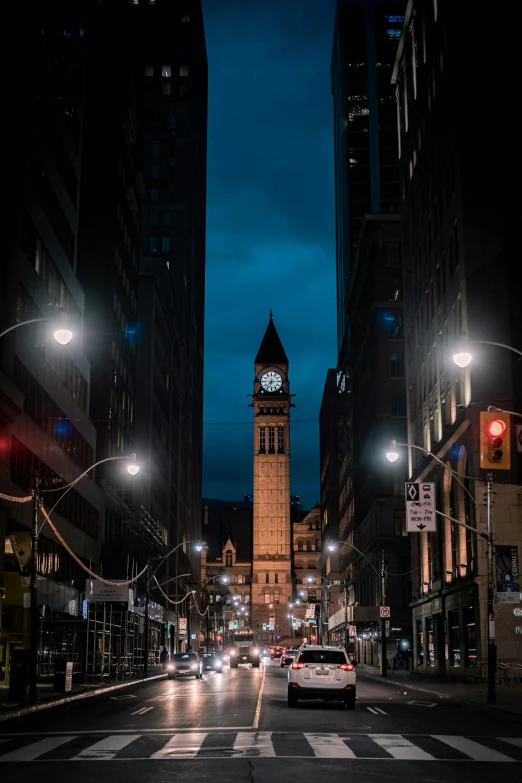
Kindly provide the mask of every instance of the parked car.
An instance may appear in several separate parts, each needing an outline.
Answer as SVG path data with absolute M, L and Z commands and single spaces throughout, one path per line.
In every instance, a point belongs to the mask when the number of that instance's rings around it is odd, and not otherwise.
M 297 656 L 289 668 L 288 679 L 288 707 L 296 707 L 299 700 L 308 699 L 339 700 L 343 702 L 345 709 L 354 710 L 356 702 L 356 676 L 354 664 L 348 660 L 346 653 L 343 649 L 329 646 L 306 645 L 301 647 Z
M 202 678 L 203 665 L 202 661 L 196 653 L 178 653 L 173 655 L 170 661 L 167 665 L 168 678 L 171 679 L 180 676 L 193 676 L 199 679 Z

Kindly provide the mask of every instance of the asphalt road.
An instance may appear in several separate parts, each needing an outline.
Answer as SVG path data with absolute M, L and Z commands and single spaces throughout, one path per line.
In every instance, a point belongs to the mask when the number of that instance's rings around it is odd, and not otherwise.
M 296 710 L 286 705 L 287 674 L 275 660 L 257 670 L 247 667 L 206 674 L 202 680 L 160 680 L 47 710 L 0 724 L 0 778 L 3 783 L 30 783 L 36 775 L 40 783 L 51 783 L 71 775 L 75 783 L 93 783 L 110 774 L 112 783 L 146 783 L 227 780 L 237 783 L 316 783 L 319 776 L 328 776 L 328 783 L 382 783 L 412 779 L 426 783 L 489 782 L 499 773 L 513 780 L 522 780 L 522 723 L 505 714 L 433 698 L 412 689 L 404 689 L 360 672 L 358 676 L 356 710 L 348 712 L 336 703 L 301 702 Z

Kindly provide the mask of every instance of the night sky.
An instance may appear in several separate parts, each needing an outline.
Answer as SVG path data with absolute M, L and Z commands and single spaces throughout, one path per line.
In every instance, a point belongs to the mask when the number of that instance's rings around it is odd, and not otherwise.
M 330 85 L 330 66 L 335 0 L 203 0 L 209 68 L 207 250 L 205 381 L 204 497 L 238 501 L 252 491 L 252 412 L 246 395 L 252 392 L 254 359 L 273 308 L 274 321 L 290 362 L 291 392 L 296 394 L 291 433 L 291 490 L 308 509 L 319 500 L 318 415 L 327 369 L 336 364 L 334 202 L 332 104 Z

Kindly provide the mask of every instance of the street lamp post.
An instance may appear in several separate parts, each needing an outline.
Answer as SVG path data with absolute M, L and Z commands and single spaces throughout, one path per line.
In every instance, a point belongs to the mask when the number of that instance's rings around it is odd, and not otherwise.
M 503 348 L 512 351 L 522 357 L 522 351 L 504 343 L 484 340 L 478 340 L 468 341 L 466 340 L 463 345 L 460 345 L 453 357 L 453 361 L 459 368 L 464 369 L 471 363 L 473 357 L 469 349 L 469 346 L 474 345 L 490 345 Z
M 437 511 L 436 514 L 449 520 L 469 530 L 486 541 L 487 549 L 487 626 L 486 631 L 488 636 L 487 655 L 487 703 L 496 703 L 496 683 L 497 651 L 495 631 L 495 561 L 493 545 L 493 524 L 492 513 L 493 491 L 493 480 L 492 473 L 488 472 L 486 476 L 486 518 L 487 530 L 485 534 L 462 522 Z M 476 502 L 460 479 L 460 474 L 446 465 L 436 455 L 424 448 L 413 444 L 402 444 L 392 440 L 392 450 L 385 455 L 390 462 L 396 462 L 399 456 L 395 447 L 415 448 L 422 451 L 432 457 L 451 473 L 454 477 L 463 487 L 474 502 Z M 443 588 L 441 587 L 443 622 L 444 624 L 444 597 Z M 441 547 L 439 545 L 440 555 L 442 559 Z M 502 345 L 497 343 L 486 343 L 496 345 Z M 522 353 L 513 349 L 517 353 Z

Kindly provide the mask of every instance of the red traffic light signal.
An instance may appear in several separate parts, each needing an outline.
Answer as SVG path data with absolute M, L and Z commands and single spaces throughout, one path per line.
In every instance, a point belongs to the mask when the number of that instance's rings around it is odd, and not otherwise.
M 509 470 L 511 466 L 511 461 L 510 457 L 511 449 L 511 438 L 510 415 L 502 412 L 483 412 L 480 412 L 480 467 L 488 469 Z

